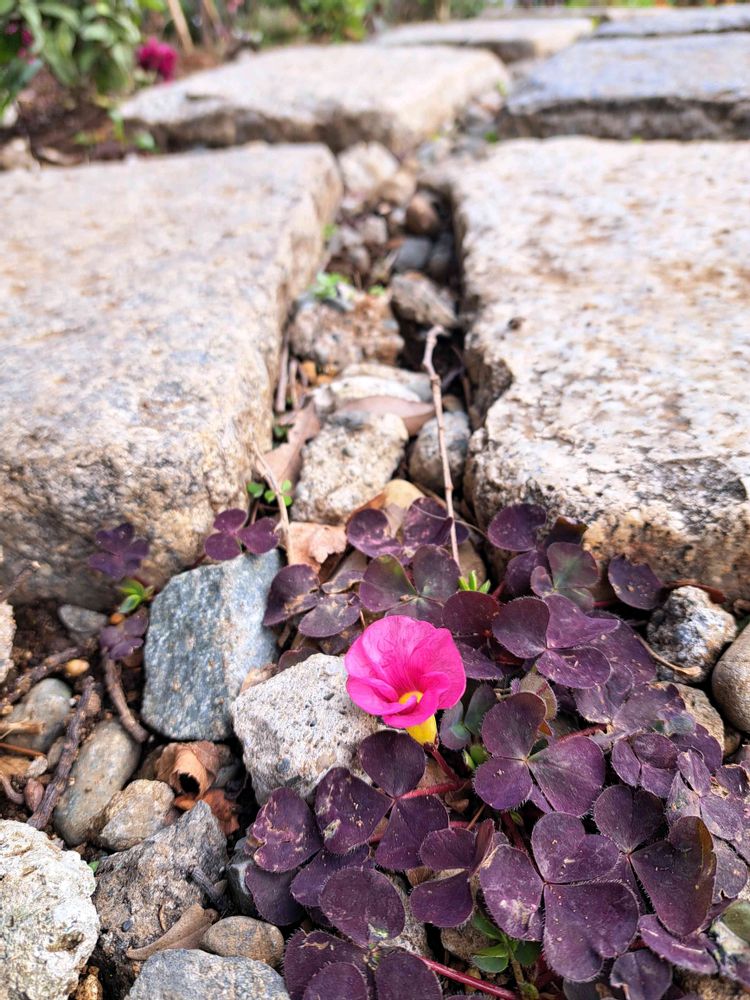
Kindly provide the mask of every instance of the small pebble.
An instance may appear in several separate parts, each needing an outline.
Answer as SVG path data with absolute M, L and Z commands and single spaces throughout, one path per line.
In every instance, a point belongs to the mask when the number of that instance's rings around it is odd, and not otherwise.
M 709 674 L 725 646 L 733 640 L 736 634 L 736 624 L 734 618 L 711 600 L 707 593 L 699 588 L 690 586 L 674 589 L 662 607 L 654 611 L 648 624 L 647 635 L 649 643 L 657 654 L 677 666 L 694 672 L 690 674 L 671 670 L 663 664 L 657 663 L 657 672 L 660 679 L 686 684 L 701 684 Z
M 76 678 L 86 673 L 89 669 L 89 662 L 83 659 L 72 659 L 64 665 L 64 671 L 67 677 Z
M 15 744 L 45 753 L 64 731 L 66 718 L 70 710 L 71 689 L 63 682 L 55 678 L 46 678 L 35 685 L 4 720 Z M 40 732 L 25 732 L 21 730 L 13 731 L 13 724 L 36 724 L 39 728 Z
M 714 669 L 712 676 L 712 690 L 714 698 L 726 719 L 735 727 L 745 733 L 750 733 L 750 628 L 746 627 L 740 635 L 723 655 Z
M 268 923 L 245 916 L 232 916 L 224 919 L 209 927 L 203 937 L 200 945 L 204 950 L 226 957 L 237 956 L 261 961 L 274 968 L 281 963 L 284 950 L 284 938 L 278 928 Z

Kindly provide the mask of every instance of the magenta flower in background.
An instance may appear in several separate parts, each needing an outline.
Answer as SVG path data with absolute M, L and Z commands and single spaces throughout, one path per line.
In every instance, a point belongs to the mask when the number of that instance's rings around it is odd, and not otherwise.
M 138 65 L 145 70 L 155 72 L 162 80 L 167 81 L 172 79 L 175 72 L 177 60 L 177 51 L 170 45 L 151 36 L 147 42 L 138 49 L 137 54 Z
M 434 742 L 436 735 L 434 716 L 436 710 L 453 707 L 465 692 L 466 680 L 462 659 L 449 630 L 435 627 L 427 622 L 395 614 L 368 625 L 346 654 L 345 663 L 348 675 L 347 690 L 354 703 L 370 714 L 381 716 L 387 726 L 406 729 L 420 742 Z

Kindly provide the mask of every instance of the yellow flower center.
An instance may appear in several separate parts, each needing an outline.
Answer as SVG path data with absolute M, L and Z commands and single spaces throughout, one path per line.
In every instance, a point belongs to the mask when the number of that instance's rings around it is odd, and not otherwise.
M 417 742 L 421 745 L 428 744 L 434 744 L 437 740 L 437 727 L 434 714 L 422 723 L 411 727 L 406 727 L 406 732 Z M 417 691 L 409 691 L 399 698 L 399 703 L 404 704 L 408 702 L 413 696 L 419 704 L 423 696 L 423 692 Z

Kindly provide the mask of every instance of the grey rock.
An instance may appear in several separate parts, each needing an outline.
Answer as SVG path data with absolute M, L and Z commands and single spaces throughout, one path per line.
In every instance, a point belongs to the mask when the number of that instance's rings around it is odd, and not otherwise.
M 141 714 L 144 721 L 169 738 L 181 740 L 220 740 L 231 734 L 229 709 L 247 674 L 264 666 L 276 657 L 276 641 L 274 633 L 262 625 L 268 590 L 281 565 L 278 550 L 259 556 L 243 555 L 220 564 L 203 566 L 173 578 L 153 601 L 144 659 L 146 678 Z
M 341 310 L 327 303 L 314 300 L 302 301 L 289 328 L 290 347 L 296 356 L 312 360 L 322 369 L 341 369 L 353 363 L 370 359 L 393 364 L 405 345 L 390 307 L 388 295 L 371 295 L 355 292 L 349 309 Z
M 405 205 L 413 193 L 416 187 L 416 179 L 412 171 L 402 167 L 394 176 L 384 183 L 381 189 L 381 195 L 382 199 L 398 206 Z
M 45 834 L 23 823 L 0 820 L 0 954 L 2 958 L 2 977 L 0 981 L 0 1000 L 65 1000 L 73 990 L 97 940 L 99 921 L 90 897 L 94 891 L 94 877 L 90 868 L 77 853 L 57 848 Z
M 502 65 L 487 52 L 462 52 L 447 48 L 406 48 L 390 52 L 376 45 L 337 45 L 335 51 L 319 46 L 296 46 L 250 55 L 218 68 L 200 72 L 166 87 L 158 86 L 143 90 L 121 108 L 126 123 L 143 125 L 173 144 L 232 145 L 255 139 L 298 142 L 323 141 L 337 152 L 360 142 L 379 142 L 397 155 L 404 154 L 449 121 L 472 98 L 506 78 Z
M 750 629 L 746 628 L 723 655 L 714 669 L 711 680 L 713 697 L 729 723 L 744 733 L 750 733 Z
M 482 526 L 505 504 L 526 500 L 589 524 L 586 541 L 599 558 L 624 553 L 649 562 L 664 579 L 694 577 L 734 598 L 747 594 L 750 578 L 750 440 L 736 429 L 750 423 L 750 400 L 742 376 L 740 359 L 750 355 L 750 333 L 738 289 L 744 287 L 743 261 L 750 258 L 750 212 L 738 193 L 746 186 L 747 154 L 740 144 L 616 143 L 579 138 L 563 138 L 548 142 L 526 140 L 502 144 L 484 162 L 440 168 L 431 176 L 454 201 L 467 299 L 478 312 L 466 343 L 477 418 L 486 414 L 485 425 L 472 438 L 465 482 Z
M 423 402 L 432 402 L 432 392 L 429 377 L 425 372 L 393 367 L 385 364 L 370 362 L 363 362 L 349 365 L 341 373 L 341 380 L 358 378 L 365 376 L 371 378 L 384 380 L 392 383 L 396 383 L 416 396 Z M 340 379 L 330 384 L 334 386 L 340 383 Z
M 198 950 L 176 949 L 157 953 L 147 960 L 138 978 L 127 996 L 126 1000 L 290 1000 L 280 975 L 263 963 L 244 958 L 215 956 Z
M 439 289 L 428 277 L 417 273 L 395 274 L 390 285 L 393 306 L 398 315 L 407 320 L 429 326 L 436 324 L 450 329 L 456 325 L 455 309 L 451 296 L 447 291 Z
M 109 803 L 94 822 L 96 844 L 112 852 L 128 850 L 175 821 L 179 815 L 173 807 L 174 791 L 163 781 L 135 780 L 113 796 Z
M 710 8 L 660 10 L 647 17 L 626 17 L 602 24 L 595 33 L 594 38 L 673 36 L 687 34 L 720 33 L 731 31 L 750 31 L 750 11 L 742 3 Z
M 226 870 L 226 876 L 229 890 L 236 906 L 242 915 L 256 917 L 258 916 L 253 898 L 245 882 L 246 871 L 253 865 L 245 849 L 247 838 L 241 838 L 235 846 L 234 852 Z
M 72 638 L 79 642 L 84 641 L 98 634 L 102 628 L 106 626 L 108 620 L 105 614 L 72 604 L 62 604 L 58 609 L 58 617 L 68 631 Z
M 446 284 L 456 266 L 455 255 L 455 246 L 453 237 L 450 232 L 444 232 L 438 237 L 433 246 L 426 268 L 426 274 L 437 283 Z
M 508 20 L 475 18 L 443 22 L 429 22 L 403 25 L 383 33 L 377 41 L 386 46 L 412 45 L 447 45 L 485 49 L 493 53 L 505 62 L 549 56 L 592 32 L 592 21 L 586 17 L 570 17 L 555 19 L 525 18 L 515 17 Z
M 72 846 L 82 843 L 88 836 L 92 822 L 124 785 L 137 766 L 140 755 L 140 747 L 115 719 L 99 722 L 82 747 L 71 772 L 68 786 L 62 795 L 53 813 L 54 827 L 66 843 Z
M 437 419 L 433 418 L 424 425 L 418 435 L 409 459 L 409 474 L 418 484 L 436 492 L 442 492 L 444 485 L 442 462 L 439 448 Z M 444 412 L 444 423 L 449 465 L 454 486 L 461 486 L 471 432 L 468 416 L 463 412 Z
M 338 160 L 345 191 L 345 202 L 351 209 L 358 210 L 377 202 L 383 185 L 396 174 L 400 166 L 399 162 L 391 152 L 378 142 L 359 142 L 347 149 L 339 155 Z
M 433 249 L 433 244 L 431 239 L 427 237 L 406 236 L 397 250 L 393 265 L 393 269 L 396 274 L 411 271 L 422 271 L 426 267 Z
M 115 854 L 103 860 L 97 869 L 95 903 L 101 922 L 101 933 L 95 954 L 95 962 L 102 970 L 105 983 L 117 997 L 125 993 L 140 970 L 142 963 L 126 958 L 126 950 L 144 947 L 161 937 L 191 905 L 204 902 L 203 892 L 189 877 L 190 870 L 197 866 L 211 883 L 218 880 L 226 863 L 225 838 L 208 805 L 200 802 L 176 822 L 129 850 Z
M 657 661 L 657 674 L 661 679 L 690 684 L 701 684 L 709 674 L 724 647 L 734 639 L 736 634 L 736 623 L 734 618 L 711 600 L 704 590 L 694 587 L 681 587 L 672 591 L 663 606 L 652 613 L 647 630 L 649 644 L 660 656 L 679 667 L 683 667 L 696 672 L 689 675 L 673 671 Z
M 225 918 L 208 928 L 201 941 L 202 948 L 215 954 L 227 957 L 235 956 L 260 961 L 273 968 L 278 967 L 281 963 L 284 951 L 284 939 L 279 929 L 271 924 L 245 916 L 235 916 Z
M 333 524 L 342 522 L 356 509 L 380 492 L 389 480 L 403 456 L 408 434 L 401 418 L 390 414 L 362 418 L 359 422 L 349 421 L 338 423 L 329 421 L 303 451 L 303 465 L 296 492 L 293 514 L 296 520 Z
M 512 91 L 498 121 L 501 134 L 505 136 L 544 136 L 579 133 L 608 138 L 677 139 L 681 140 L 750 138 L 750 79 L 746 70 L 750 57 L 750 33 L 733 32 L 672 37 L 600 39 L 581 42 L 538 64 Z
M 38 733 L 18 731 L 13 733 L 12 743 L 46 753 L 58 737 L 63 734 L 65 727 L 65 720 L 70 710 L 71 689 L 63 682 L 55 678 L 46 678 L 35 685 L 3 721 L 11 724 L 23 722 L 35 723 L 41 728 Z
M 13 596 L 20 601 L 48 596 L 96 609 L 112 604 L 112 587 L 86 567 L 96 529 L 128 521 L 151 540 L 148 579 L 159 584 L 198 557 L 217 511 L 237 505 L 252 474 L 251 442 L 265 449 L 271 441 L 272 388 L 276 378 L 282 329 L 290 303 L 307 287 L 321 260 L 324 227 L 336 209 L 341 185 L 333 156 L 324 147 L 271 147 L 256 145 L 241 149 L 44 171 L 0 175 L 0 201 L 5 207 L 0 239 L 3 365 L 0 417 L 4 430 L 0 444 L 1 588 L 32 558 L 41 564 Z M 45 223 L 30 230 L 27 221 L 32 210 Z
M 6 602 L 0 602 L 0 685 L 4 682 L 13 664 L 11 655 L 15 630 L 15 621 L 11 605 Z
M 243 692 L 233 706 L 234 729 L 243 746 L 245 767 L 250 775 L 257 800 L 262 804 L 276 787 L 289 786 L 306 798 L 310 796 L 318 782 L 330 768 L 340 765 L 359 772 L 357 752 L 361 740 L 381 728 L 376 719 L 357 708 L 348 696 L 343 658 L 316 654 L 272 678 Z

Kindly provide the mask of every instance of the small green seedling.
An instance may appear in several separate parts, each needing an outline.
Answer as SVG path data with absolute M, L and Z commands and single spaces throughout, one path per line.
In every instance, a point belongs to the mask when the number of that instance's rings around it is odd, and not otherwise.
M 246 488 L 248 493 L 253 499 L 260 500 L 268 504 L 272 504 L 276 499 L 276 495 L 273 489 L 267 488 L 264 483 L 252 482 L 247 484 Z M 286 507 L 290 507 L 293 503 L 293 499 L 291 495 L 292 485 L 290 480 L 285 480 L 280 484 L 281 498 Z
M 119 613 L 124 614 L 128 614 L 134 611 L 141 605 L 148 602 L 153 595 L 154 591 L 153 586 L 146 586 L 137 580 L 128 578 L 123 581 L 117 588 L 125 597 L 118 608 Z
M 488 580 L 481 584 L 479 582 L 476 571 L 472 570 L 467 577 L 461 577 L 458 582 L 460 591 L 470 591 L 484 593 L 488 593 L 490 588 L 490 581 Z

